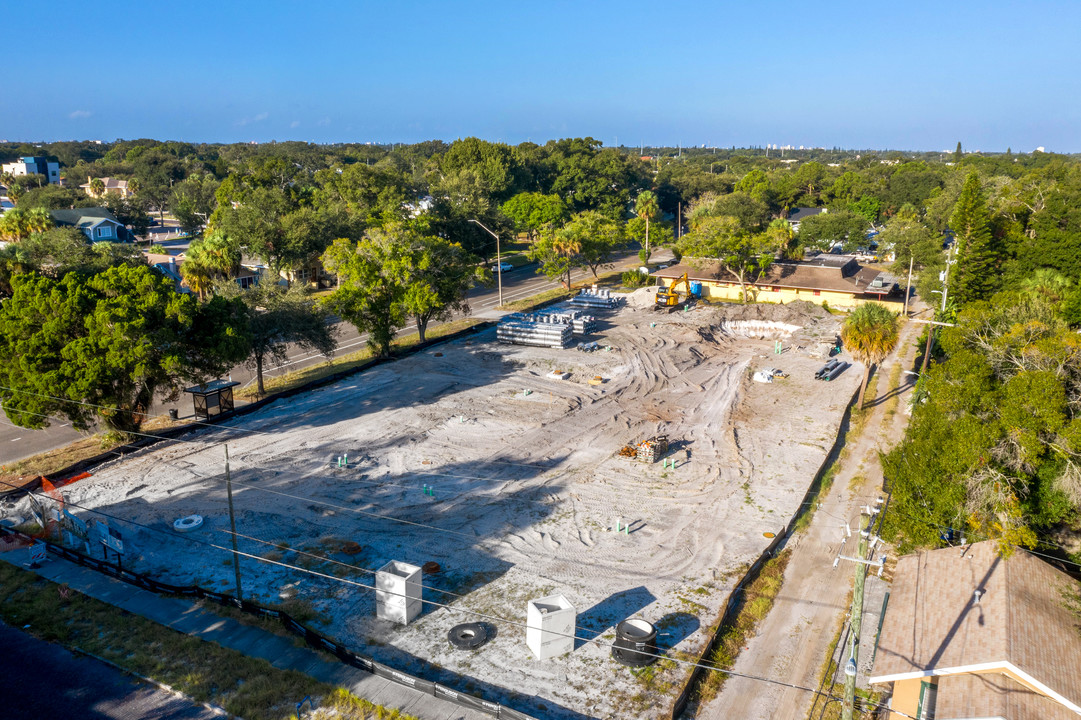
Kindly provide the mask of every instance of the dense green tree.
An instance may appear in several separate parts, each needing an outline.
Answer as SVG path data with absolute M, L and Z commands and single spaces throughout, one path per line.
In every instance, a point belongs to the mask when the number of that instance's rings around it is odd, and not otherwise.
M 468 314 L 469 310 L 466 295 L 476 281 L 490 280 L 490 272 L 478 267 L 460 245 L 438 237 L 411 232 L 408 237 L 408 253 L 407 282 L 401 302 L 403 310 L 415 321 L 420 342 L 425 342 L 428 325 L 432 320 L 443 321 L 449 320 L 455 313 Z
M 558 232 L 565 246 L 577 248 L 577 262 L 590 270 L 596 279 L 598 276 L 598 270 L 601 266 L 611 262 L 618 250 L 625 246 L 625 237 L 623 225 L 598 211 L 588 211 L 577 214 Z
M 904 205 L 895 216 L 887 221 L 883 229 L 876 237 L 879 247 L 878 251 L 880 255 L 894 254 L 893 268 L 896 273 L 907 273 L 911 259 L 913 269 L 918 273 L 939 259 L 942 253 L 942 242 L 923 223 L 916 208 L 911 205 Z
M 400 226 L 390 226 L 386 228 L 371 228 L 359 242 L 342 238 L 334 241 L 324 254 L 322 260 L 325 267 L 338 277 L 338 288 L 325 300 L 327 308 L 355 326 L 360 332 L 368 335 L 367 344 L 376 356 L 388 356 L 395 331 L 405 326 L 407 315 L 404 300 L 408 284 L 410 238 L 407 230 Z
M 1081 421 L 1075 412 L 1081 395 L 1081 341 L 1062 319 L 1054 296 L 1035 285 L 1027 291 L 1002 293 L 987 301 L 973 301 L 960 310 L 956 326 L 942 331 L 944 361 L 932 367 L 925 380 L 925 401 L 916 405 L 905 440 L 884 457 L 884 472 L 892 480 L 891 511 L 886 518 L 886 535 L 908 546 L 938 544 L 938 535 L 946 526 L 967 531 L 970 537 L 995 537 L 1005 544 L 1032 546 L 1058 528 L 1075 525 L 1081 505 Z
M 824 212 L 807 218 L 801 221 L 798 236 L 801 246 L 827 251 L 839 244 L 845 252 L 852 252 L 858 247 L 866 245 L 868 241 L 866 237 L 869 223 L 866 218 L 846 210 L 834 212 Z
M 724 195 L 709 193 L 695 200 L 687 210 L 687 218 L 692 227 L 705 217 L 727 216 L 736 218 L 744 230 L 761 231 L 769 221 L 770 213 L 766 204 L 745 193 L 738 191 Z
M 753 286 L 767 271 L 783 242 L 778 233 L 772 229 L 764 233 L 753 233 L 743 229 L 738 219 L 730 216 L 709 216 L 694 226 L 691 232 L 683 236 L 678 246 L 681 255 L 695 259 L 691 262 L 718 262 L 718 278 L 729 277 L 739 282 L 743 302 L 747 301 L 749 296 L 748 285 Z
M 857 402 L 857 408 L 863 409 L 865 392 L 871 372 L 897 345 L 899 334 L 899 324 L 897 315 L 881 304 L 872 302 L 862 304 L 848 314 L 842 326 L 841 338 L 847 351 L 858 361 L 865 365 L 865 369 Z
M 271 282 L 262 283 L 253 288 L 242 290 L 233 282 L 226 281 L 217 285 L 215 295 L 242 302 L 246 306 L 247 332 L 250 338 L 250 351 L 246 363 L 256 371 L 257 391 L 261 396 L 265 393 L 263 369 L 270 363 L 283 364 L 288 360 L 288 350 L 290 345 L 305 351 L 315 351 L 329 357 L 336 347 L 336 328 L 330 321 L 324 308 L 312 298 L 308 288 L 298 285 L 288 289 Z
M 169 280 L 145 265 L 114 267 L 92 277 L 70 272 L 59 281 L 34 274 L 17 275 L 13 280 L 13 296 L 0 305 L 0 354 L 9 360 L 0 366 L 0 399 L 7 417 L 18 426 L 37 428 L 48 426 L 50 417 L 66 417 L 78 430 L 89 430 L 96 416 L 109 430 L 125 433 L 138 432 L 157 393 L 171 399 L 177 397 L 180 382 L 198 382 L 222 373 L 247 355 L 248 341 L 244 327 L 243 307 L 220 298 L 201 306 L 191 296 L 177 294 Z
M 104 195 L 101 204 L 113 214 L 120 223 L 130 228 L 137 237 L 146 235 L 150 225 L 150 219 L 145 201 L 137 196 L 123 197 L 118 192 L 109 192 Z
M 995 285 L 995 274 L 997 263 L 997 254 L 993 246 L 989 212 L 977 174 L 971 172 L 966 178 L 962 191 L 950 220 L 950 227 L 954 234 L 956 246 L 954 256 L 955 262 L 949 281 L 951 295 L 959 305 L 989 297 Z
M 211 174 L 194 173 L 173 186 L 169 201 L 170 209 L 184 232 L 190 235 L 194 235 L 202 231 L 217 206 L 216 192 L 221 183 Z
M 12 243 L 0 249 L 0 296 L 10 296 L 12 291 L 11 280 L 16 274 L 34 272 L 50 278 L 59 279 L 72 271 L 91 276 L 117 265 L 145 265 L 145 258 L 134 246 L 121 243 L 90 243 L 82 231 L 69 227 L 60 227 L 32 234 L 18 243 Z
M 48 210 L 65 209 L 76 207 L 95 207 L 101 205 L 101 201 L 90 197 L 79 188 L 62 187 L 54 184 L 48 184 L 40 187 L 29 189 L 18 199 L 18 208 L 26 210 L 36 208 L 40 208 Z
M 552 194 L 547 195 L 537 192 L 524 192 L 516 195 L 501 205 L 501 212 L 513 221 L 517 231 L 528 233 L 531 240 L 536 240 L 542 231 L 551 230 L 563 224 L 570 216 L 565 204 L 558 195 Z

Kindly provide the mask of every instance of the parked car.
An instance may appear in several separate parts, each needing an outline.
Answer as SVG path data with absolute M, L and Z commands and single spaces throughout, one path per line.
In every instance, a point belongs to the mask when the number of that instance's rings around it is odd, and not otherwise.
M 507 262 L 501 262 L 497 264 L 499 265 L 493 264 L 491 267 L 491 271 L 499 273 L 508 272 L 514 269 L 513 265 Z

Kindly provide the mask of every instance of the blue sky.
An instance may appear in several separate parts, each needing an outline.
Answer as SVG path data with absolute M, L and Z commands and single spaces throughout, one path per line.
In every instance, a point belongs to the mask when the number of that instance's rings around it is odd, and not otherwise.
M 24 37 L 25 46 L 7 57 L 0 113 L 0 140 L 152 138 L 218 142 L 284 140 L 402 142 L 475 136 L 512 143 L 591 135 L 609 145 L 780 145 L 943 150 L 962 140 L 965 149 L 1081 152 L 1081 2 L 725 2 L 302 2 L 94 2 L 17 0 L 4 6 L 9 51 Z

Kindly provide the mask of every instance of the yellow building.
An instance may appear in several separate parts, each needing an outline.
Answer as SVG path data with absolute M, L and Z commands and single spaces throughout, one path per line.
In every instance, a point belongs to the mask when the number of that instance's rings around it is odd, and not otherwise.
M 777 260 L 772 263 L 764 276 L 754 284 L 748 286 L 748 301 L 778 303 L 786 303 L 801 299 L 818 304 L 825 302 L 832 308 L 851 309 L 867 301 L 880 302 L 896 312 L 902 311 L 904 304 L 903 291 L 887 274 L 873 268 L 863 267 L 852 257 L 823 254 L 808 260 Z M 721 269 L 718 263 L 685 257 L 681 263 L 652 273 L 661 286 L 666 287 L 686 273 L 690 281 L 701 283 L 702 297 L 708 299 L 741 301 L 741 289 L 738 280 L 730 272 Z
M 1081 594 L 1081 583 L 1020 548 L 1004 559 L 995 540 L 925 552 L 899 558 L 874 656 L 874 663 L 869 682 L 891 690 L 889 720 L 956 720 L 987 719 L 1014 720 L 1075 720 L 1081 716 L 1081 636 L 1078 632 L 1079 617 L 1070 600 Z

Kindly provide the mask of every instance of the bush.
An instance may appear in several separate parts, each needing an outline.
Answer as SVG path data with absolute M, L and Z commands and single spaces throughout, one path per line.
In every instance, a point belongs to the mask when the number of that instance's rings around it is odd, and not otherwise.
M 621 278 L 622 286 L 630 288 L 639 288 L 648 285 L 651 281 L 650 276 L 637 270 L 629 270 L 622 273 Z
M 644 248 L 639 251 L 638 256 L 642 264 L 648 264 L 652 251 Z

